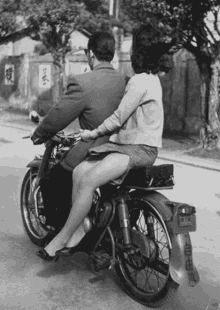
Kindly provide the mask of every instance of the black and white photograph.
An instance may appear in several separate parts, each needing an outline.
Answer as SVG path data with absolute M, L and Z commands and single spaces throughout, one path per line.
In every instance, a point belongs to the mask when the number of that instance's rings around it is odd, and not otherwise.
M 220 0 L 0 0 L 0 233 L 0 310 L 220 310 L 220 70 Z

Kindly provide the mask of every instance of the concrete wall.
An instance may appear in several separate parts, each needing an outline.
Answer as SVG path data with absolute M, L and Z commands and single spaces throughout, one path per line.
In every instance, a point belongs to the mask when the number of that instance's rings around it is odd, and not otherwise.
M 19 96 L 19 93 L 18 88 L 19 80 L 20 68 L 23 60 L 22 58 L 24 57 L 16 56 L 4 56 L 6 57 L 2 57 L 0 61 L 0 92 L 1 96 L 7 100 L 8 100 L 12 93 L 18 93 Z M 14 66 L 14 74 L 13 83 L 11 84 L 7 84 L 5 77 L 5 69 L 7 65 L 11 65 Z
M 183 131 L 194 133 L 198 132 L 201 125 L 200 112 L 200 77 L 199 70 L 194 57 L 185 50 L 180 50 L 174 57 L 174 61 L 175 65 L 173 69 L 167 74 L 163 77 L 161 77 L 161 81 L 163 88 L 163 96 L 165 115 L 165 129 L 173 131 Z
M 26 53 L 33 54 L 34 52 L 35 46 L 41 43 L 40 41 L 33 40 L 33 39 L 27 36 L 13 42 L 12 41 L 5 44 L 0 45 L 0 59 L 4 56 L 21 56 L 21 55 Z M 70 37 L 70 44 L 73 51 L 87 48 L 88 37 L 78 31 L 73 31 L 73 32 Z
M 194 57 L 185 50 L 180 50 L 174 57 L 175 66 L 169 73 L 162 77 L 160 77 L 163 89 L 163 97 L 165 116 L 165 130 L 178 131 L 184 131 L 192 133 L 197 133 L 201 125 L 200 114 L 200 82 L 199 71 Z M 34 56 L 23 55 L 23 56 L 6 57 L 1 60 L 0 65 L 0 95 L 5 99 L 10 101 L 11 96 L 18 98 L 24 98 L 28 104 L 33 104 L 43 111 L 52 104 L 53 92 L 55 88 L 53 77 L 55 73 L 51 56 L 47 55 L 38 57 Z M 66 69 L 65 76 L 72 74 L 79 74 L 90 70 L 85 55 L 79 54 L 66 57 Z M 130 63 L 130 53 L 121 53 L 113 60 L 113 66 L 128 76 L 132 76 L 132 71 Z M 41 87 L 39 80 L 39 66 L 50 65 L 51 71 L 51 84 L 49 88 Z M 4 71 L 5 65 L 10 63 L 15 65 L 15 78 L 14 85 L 5 85 L 4 80 Z
M 25 37 L 21 39 L 14 42 L 13 43 L 13 55 L 21 55 L 27 53 L 33 53 L 35 46 L 39 44 L 39 41 L 34 40 L 29 37 Z

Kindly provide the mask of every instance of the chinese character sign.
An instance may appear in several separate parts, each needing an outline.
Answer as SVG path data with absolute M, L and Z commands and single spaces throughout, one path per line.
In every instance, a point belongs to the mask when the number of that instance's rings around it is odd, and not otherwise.
M 14 65 L 12 64 L 6 64 L 5 67 L 5 85 L 14 85 Z
M 39 87 L 44 88 L 50 88 L 51 86 L 51 65 L 39 65 Z

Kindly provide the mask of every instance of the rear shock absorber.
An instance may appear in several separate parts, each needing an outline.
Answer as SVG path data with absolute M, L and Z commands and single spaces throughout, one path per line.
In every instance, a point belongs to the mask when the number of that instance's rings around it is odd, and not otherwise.
M 154 224 L 154 220 L 153 218 L 148 216 L 147 219 L 147 225 L 148 235 L 153 241 L 155 238 L 155 233 Z
M 130 221 L 129 216 L 128 207 L 123 196 L 121 196 L 119 200 L 119 203 L 117 207 L 118 211 L 120 227 L 121 227 L 123 236 L 123 242 L 126 247 L 128 247 L 131 245 L 130 228 Z

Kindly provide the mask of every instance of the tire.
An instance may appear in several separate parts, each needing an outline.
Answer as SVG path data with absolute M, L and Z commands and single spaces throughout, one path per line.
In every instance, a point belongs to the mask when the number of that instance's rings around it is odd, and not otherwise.
M 117 258 L 119 263 L 116 266 L 116 272 L 118 276 L 118 283 L 127 294 L 136 301 L 146 306 L 153 308 L 158 308 L 169 302 L 174 297 L 180 285 L 173 281 L 169 273 L 169 262 L 171 250 L 169 246 L 169 237 L 166 232 L 165 225 L 158 216 L 152 207 L 151 203 L 140 199 L 134 199 L 127 202 L 129 208 L 129 212 L 131 228 L 131 238 L 132 244 L 140 247 L 141 253 L 145 253 L 145 257 L 132 255 L 128 254 L 124 251 L 119 249 L 117 252 Z M 143 283 L 144 283 L 142 287 L 139 283 L 139 279 Z M 159 278 L 160 273 L 163 277 Z M 154 284 L 156 288 L 152 288 Z M 142 279 L 146 276 L 144 280 Z
M 27 172 L 24 177 L 21 188 L 20 201 L 20 205 L 23 224 L 25 230 L 31 241 L 35 244 L 39 246 L 43 247 L 54 237 L 51 233 L 46 230 L 45 230 L 36 214 L 34 204 L 30 202 L 30 193 L 31 185 L 33 185 L 35 179 L 36 179 L 38 171 L 38 168 L 32 168 L 27 171 Z M 43 202 L 40 191 L 39 190 L 37 197 L 37 199 L 41 199 L 41 204 L 43 207 Z

